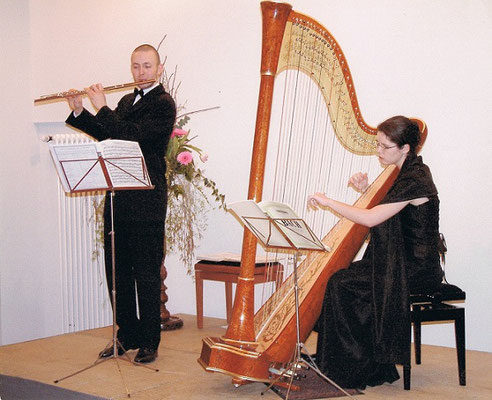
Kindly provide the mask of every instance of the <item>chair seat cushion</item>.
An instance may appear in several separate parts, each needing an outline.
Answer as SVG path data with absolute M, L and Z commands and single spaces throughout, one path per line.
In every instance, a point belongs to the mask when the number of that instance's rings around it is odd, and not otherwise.
M 458 286 L 442 282 L 438 290 L 434 290 L 430 292 L 418 293 L 412 293 L 410 296 L 410 302 L 413 303 L 430 302 L 434 303 L 443 301 L 464 300 L 466 299 L 466 293 L 460 288 Z

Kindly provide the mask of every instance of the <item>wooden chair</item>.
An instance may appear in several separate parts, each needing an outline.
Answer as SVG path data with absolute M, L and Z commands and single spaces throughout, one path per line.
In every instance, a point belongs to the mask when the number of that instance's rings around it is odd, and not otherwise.
M 230 323 L 232 310 L 232 284 L 237 282 L 240 270 L 240 261 L 221 261 L 219 262 L 202 260 L 195 264 L 196 307 L 197 311 L 197 328 L 203 328 L 203 281 L 206 280 L 225 282 L 226 311 L 227 323 Z M 269 282 L 281 283 L 283 279 L 283 265 L 279 263 L 257 263 L 255 269 L 254 280 L 255 284 Z
M 413 326 L 415 354 L 415 362 L 417 365 L 421 364 L 421 326 L 422 322 L 446 321 L 453 321 L 455 326 L 455 337 L 458 363 L 459 381 L 459 385 L 466 386 L 465 341 L 465 309 L 449 303 L 452 302 L 466 300 L 466 293 L 457 286 L 449 284 L 444 276 L 444 280 L 439 289 L 431 293 L 415 293 L 410 295 L 411 319 Z M 410 391 L 411 361 L 403 366 L 404 374 L 404 389 Z M 443 265 L 446 249 L 447 251 L 444 238 L 441 233 L 441 258 Z M 409 343 L 408 350 L 408 360 L 411 360 L 411 343 Z

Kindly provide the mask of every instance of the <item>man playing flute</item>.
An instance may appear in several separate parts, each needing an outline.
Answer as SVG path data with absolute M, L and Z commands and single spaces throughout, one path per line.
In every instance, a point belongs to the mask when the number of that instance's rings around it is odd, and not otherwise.
M 107 105 L 103 86 L 98 83 L 84 89 L 97 113 L 93 114 L 84 108 L 81 94 L 67 97 L 72 112 L 65 122 L 71 126 L 81 130 L 97 140 L 116 139 L 135 141 L 139 143 L 147 165 L 151 181 L 156 188 L 152 190 L 130 190 L 117 192 L 113 202 L 115 242 L 116 322 L 118 326 L 118 356 L 128 350 L 139 349 L 133 361 L 140 363 L 150 363 L 157 359 L 160 340 L 160 269 L 164 254 L 164 238 L 167 203 L 167 191 L 165 153 L 176 118 L 175 102 L 158 81 L 164 69 L 156 48 L 144 43 L 131 53 L 131 70 L 136 87 L 134 93 L 125 95 L 113 111 Z M 109 293 L 112 293 L 111 211 L 108 191 L 104 211 L 105 264 Z M 113 347 L 108 347 L 98 355 L 103 358 L 113 356 Z M 146 81 L 155 80 L 154 84 Z

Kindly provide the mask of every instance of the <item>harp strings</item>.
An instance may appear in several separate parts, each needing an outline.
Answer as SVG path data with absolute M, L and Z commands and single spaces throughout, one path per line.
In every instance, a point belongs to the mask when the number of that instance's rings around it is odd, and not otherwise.
M 338 139 L 334 127 L 341 123 L 352 124 L 347 108 L 351 105 L 344 100 L 343 85 L 343 77 L 332 48 L 326 41 L 318 40 L 305 28 L 300 29 L 292 25 L 287 33 L 291 37 L 288 53 L 290 67 L 277 76 L 272 111 L 272 120 L 270 132 L 263 199 L 288 203 L 308 224 L 319 237 L 323 237 L 338 221 L 338 217 L 329 212 L 307 212 L 306 203 L 307 195 L 318 191 L 325 192 L 331 197 L 344 202 L 353 203 L 359 195 L 347 185 L 348 178 L 355 172 L 369 171 L 371 181 L 381 170 L 374 156 L 361 156 L 348 151 Z M 283 262 L 285 269 L 284 278 L 290 277 L 292 270 L 292 257 L 286 257 L 285 253 L 274 253 L 269 256 L 273 262 Z M 261 304 L 275 292 L 277 285 L 264 285 Z M 301 67 L 302 58 L 310 58 L 311 70 L 306 70 L 306 63 Z M 321 82 L 330 82 L 329 86 L 325 88 Z M 327 112 L 333 103 L 336 107 L 331 107 L 332 116 Z M 346 131 L 350 132 L 354 130 L 349 126 Z
M 275 174 L 273 178 L 274 186 L 271 198 L 277 201 L 288 202 L 304 219 L 307 215 L 305 209 L 306 195 L 315 191 L 328 191 L 324 188 L 334 181 L 333 187 L 336 191 L 331 193 L 335 197 L 340 197 L 340 191 L 343 186 L 339 182 L 343 175 L 337 171 L 346 166 L 349 155 L 336 141 L 323 93 L 314 81 L 321 81 L 320 75 L 330 73 L 322 68 L 314 68 L 310 71 L 303 71 L 299 68 L 284 71 L 283 87 L 280 128 L 276 143 L 268 148 L 277 149 Z M 301 60 L 300 56 L 314 58 L 309 52 L 321 51 L 316 46 L 322 46 L 321 41 L 315 41 L 313 47 L 309 48 L 310 41 L 304 39 L 306 34 L 303 29 L 296 39 L 296 50 L 291 49 L 289 53 L 294 55 L 294 59 Z M 319 235 L 326 232 L 326 225 L 323 221 L 317 233 Z

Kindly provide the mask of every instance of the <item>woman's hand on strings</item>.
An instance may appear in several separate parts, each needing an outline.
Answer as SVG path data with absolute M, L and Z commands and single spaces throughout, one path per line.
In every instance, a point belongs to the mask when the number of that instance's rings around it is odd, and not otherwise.
M 330 199 L 323 193 L 318 192 L 316 193 L 308 196 L 307 205 L 308 209 L 318 210 L 321 207 L 327 207 L 329 203 Z
M 348 185 L 353 187 L 353 188 L 359 192 L 363 193 L 367 188 L 369 186 L 368 181 L 368 177 L 367 173 L 364 173 L 358 172 L 351 177 L 348 182 Z

